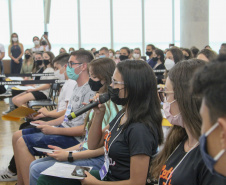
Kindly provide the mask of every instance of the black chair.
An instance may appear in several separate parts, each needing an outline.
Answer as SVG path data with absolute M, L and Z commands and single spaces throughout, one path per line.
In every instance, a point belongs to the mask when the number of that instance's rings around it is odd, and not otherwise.
M 51 110 L 57 109 L 56 108 L 57 104 L 56 102 L 56 98 L 58 95 L 60 87 L 60 84 L 58 83 L 53 83 L 51 86 L 51 88 L 49 94 L 49 98 L 44 100 L 33 100 L 28 102 L 28 107 L 31 108 L 38 106 L 42 106 L 50 109 Z

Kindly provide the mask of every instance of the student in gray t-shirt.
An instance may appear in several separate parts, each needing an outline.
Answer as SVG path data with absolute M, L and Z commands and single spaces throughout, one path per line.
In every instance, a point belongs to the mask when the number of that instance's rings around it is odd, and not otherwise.
M 77 81 L 77 84 L 74 89 L 66 111 L 65 115 L 57 119 L 46 122 L 41 123 L 47 125 L 41 125 L 31 129 L 25 129 L 21 131 L 15 132 L 13 138 L 13 142 L 14 154 L 17 168 L 18 176 L 18 182 L 26 184 L 29 184 L 29 167 L 31 162 L 36 159 L 33 157 L 43 155 L 43 153 L 35 151 L 34 147 L 48 148 L 48 145 L 54 145 L 58 146 L 62 148 L 68 148 L 77 144 L 82 141 L 82 139 L 84 136 L 84 124 L 85 114 L 79 116 L 73 120 L 68 121 L 67 116 L 70 112 L 75 111 L 83 106 L 82 102 L 89 103 L 89 100 L 94 96 L 94 92 L 90 88 L 88 84 L 89 77 L 88 70 L 88 63 L 93 59 L 93 55 L 89 51 L 83 50 L 77 50 L 79 51 L 72 52 L 68 63 L 67 70 L 67 74 L 69 78 Z M 57 127 L 53 127 L 53 125 L 60 125 Z

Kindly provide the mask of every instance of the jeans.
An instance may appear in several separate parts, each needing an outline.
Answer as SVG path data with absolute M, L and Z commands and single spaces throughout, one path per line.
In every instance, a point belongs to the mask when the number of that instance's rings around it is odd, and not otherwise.
M 56 162 L 60 162 L 50 157 L 46 157 L 44 158 L 43 158 L 33 161 L 30 166 L 30 174 L 29 172 L 30 185 L 36 185 L 41 172 L 45 170 L 51 166 Z M 91 166 L 94 168 L 91 170 L 100 170 L 104 163 L 104 157 L 103 155 L 95 158 L 84 159 L 80 160 L 75 160 L 75 161 L 71 163 L 66 161 L 60 163 L 76 165 L 81 166 Z M 87 149 L 82 149 L 85 150 Z M 70 173 L 69 171 L 68 173 Z

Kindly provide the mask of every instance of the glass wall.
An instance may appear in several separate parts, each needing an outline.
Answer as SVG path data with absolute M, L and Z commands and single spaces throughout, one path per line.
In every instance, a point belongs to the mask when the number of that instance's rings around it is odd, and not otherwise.
M 134 48 L 138 47 L 142 50 L 142 14 L 141 10 L 142 10 L 141 4 L 141 0 L 113 0 L 113 24 L 114 44 L 114 50 L 118 50 L 122 47 L 126 46 L 130 48 Z
M 149 44 L 153 44 L 159 48 L 164 49 L 169 47 L 169 43 L 172 43 L 172 1 L 166 0 L 157 0 L 159 1 L 153 0 L 145 0 L 145 45 Z
M 51 0 L 50 17 L 50 21 L 48 25 L 49 39 L 52 46 L 52 50 L 56 56 L 59 52 L 59 48 L 64 47 L 67 51 L 71 47 L 77 49 L 80 47 L 87 49 L 94 47 L 98 49 L 104 46 L 117 50 L 124 46 L 132 48 L 139 47 L 142 51 L 142 46 L 151 43 L 162 49 L 168 48 L 169 43 L 173 43 L 173 34 L 174 36 L 175 45 L 180 46 L 180 0 L 93 0 Z M 25 49 L 33 47 L 32 37 L 35 36 L 42 37 L 44 30 L 44 5 L 43 0 L 11 0 L 12 8 L 12 32 L 18 33 L 20 42 L 23 44 Z M 210 22 L 211 26 L 210 35 L 210 41 L 213 46 L 215 42 L 218 48 L 221 36 L 226 30 L 222 29 L 213 29 L 219 26 L 220 21 L 212 22 L 220 17 L 219 11 L 214 10 L 223 7 L 225 0 L 219 0 L 217 4 L 215 0 L 210 0 L 210 8 L 215 1 L 215 8 L 211 8 L 210 14 L 211 18 Z M 5 18 L 0 20 L 1 25 L 4 25 L 0 32 L 5 36 L 0 38 L 0 42 L 8 46 L 9 42 L 9 21 L 8 0 L 1 0 L 0 11 L 0 16 Z M 174 1 L 174 20 L 172 14 L 173 8 L 171 3 Z M 144 12 L 142 12 L 142 3 L 144 6 Z M 144 14 L 144 20 L 141 19 Z M 80 19 L 80 25 L 77 23 Z M 174 30 L 172 26 L 174 22 Z M 111 15 L 111 8 L 112 10 L 112 18 Z M 144 42 L 142 39 L 144 36 Z
M 218 52 L 222 43 L 226 43 L 226 26 L 225 15 L 224 15 L 226 4 L 226 0 L 209 0 L 209 44 L 214 51 Z
M 49 38 L 49 40 L 52 46 L 52 51 L 55 55 L 59 54 L 60 47 L 64 47 L 68 53 L 69 48 L 72 47 L 76 49 L 78 49 L 78 27 L 77 4 L 77 0 L 68 0 L 64 1 L 60 0 L 53 0 L 55 1 L 51 1 L 50 16 L 50 22 L 48 26 Z
M 44 29 L 44 22 L 43 1 L 37 0 L 11 0 L 12 8 L 12 32 L 18 33 L 19 41 L 24 45 L 24 49 L 30 48 L 34 47 L 33 40 L 32 40 L 34 36 L 38 36 L 39 38 L 43 35 Z
M 108 0 L 80 0 L 80 8 L 81 30 L 81 47 L 86 49 L 91 50 L 92 47 L 97 47 L 95 48 L 99 49 L 104 46 L 110 48 L 110 17 L 110 1 Z

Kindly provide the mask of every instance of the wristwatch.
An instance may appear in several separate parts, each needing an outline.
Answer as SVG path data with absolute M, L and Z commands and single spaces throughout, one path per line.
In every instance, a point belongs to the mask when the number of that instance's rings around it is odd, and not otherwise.
M 73 158 L 72 153 L 74 152 L 69 152 L 68 158 L 68 162 L 73 162 Z

